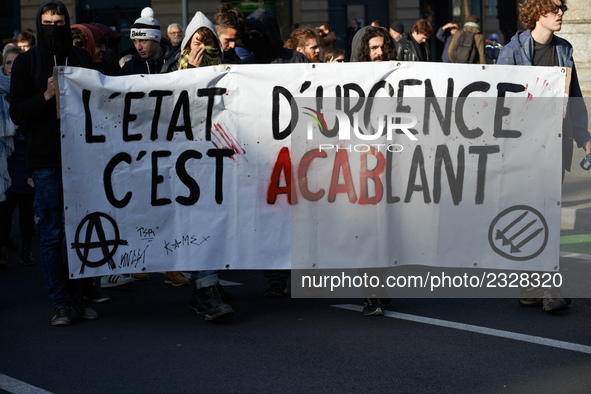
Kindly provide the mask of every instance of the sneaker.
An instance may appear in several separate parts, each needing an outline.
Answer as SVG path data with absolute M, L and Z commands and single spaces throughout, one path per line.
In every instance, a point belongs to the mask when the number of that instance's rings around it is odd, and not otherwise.
M 392 298 L 379 298 L 378 300 L 379 304 L 385 307 L 387 307 L 391 305 L 392 303 Z
M 191 301 L 190 307 L 193 312 L 200 316 L 204 316 L 206 321 L 210 321 L 231 316 L 234 314 L 233 308 L 223 302 L 216 286 L 211 286 L 195 290 L 193 294 Z
M 272 284 L 264 293 L 265 298 L 266 297 L 273 298 L 277 298 L 282 297 L 287 294 L 287 288 L 285 285 L 277 284 Z
M 63 306 L 56 309 L 55 314 L 51 320 L 51 324 L 54 326 L 69 326 L 71 323 L 71 315 L 69 307 L 65 306 Z
M 379 302 L 380 301 L 376 298 L 366 298 L 365 302 L 364 303 L 363 312 L 365 316 L 380 316 L 384 315 L 384 313 L 382 307 Z
M 129 276 L 135 280 L 144 281 L 148 281 L 150 278 L 149 273 L 133 273 Z
M 550 313 L 554 313 L 567 308 L 568 304 L 562 296 L 560 291 L 557 287 L 544 292 L 543 301 L 543 308 L 545 312 Z
M 21 255 L 20 263 L 24 266 L 34 266 L 36 265 L 36 261 L 33 257 L 31 252 L 30 245 L 24 245 L 22 250 Z
M 98 313 L 88 306 L 85 301 L 83 297 L 77 298 L 72 309 L 78 317 L 88 320 L 94 320 L 98 318 Z
M 180 272 L 178 271 L 170 271 L 165 273 L 165 278 L 164 283 L 166 284 L 170 284 L 175 287 L 180 286 L 189 285 L 190 281 Z
M 128 286 L 134 283 L 134 280 L 130 277 L 118 275 L 107 275 L 100 278 L 102 279 L 100 281 L 101 288 L 108 288 L 122 286 Z

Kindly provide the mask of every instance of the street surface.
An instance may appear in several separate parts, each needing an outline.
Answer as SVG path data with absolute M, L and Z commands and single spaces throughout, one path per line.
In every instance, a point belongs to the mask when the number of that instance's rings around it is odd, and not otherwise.
M 23 267 L 18 262 L 18 252 L 10 253 L 12 270 L 0 272 L 0 393 L 69 393 L 322 392 L 374 392 L 419 393 L 430 392 L 499 393 L 591 393 L 591 298 L 575 298 L 569 309 L 557 315 L 548 315 L 540 308 L 520 307 L 516 297 L 503 299 L 395 299 L 384 317 L 363 317 L 360 299 L 271 299 L 262 297 L 267 283 L 261 271 L 227 271 L 220 275 L 234 299 L 231 304 L 237 314 L 225 322 L 207 322 L 189 312 L 190 287 L 174 288 L 163 283 L 163 273 L 152 273 L 149 282 L 137 282 L 129 287 L 103 290 L 112 298 L 111 302 L 93 305 L 100 316 L 96 321 L 75 320 L 71 327 L 51 327 L 53 310 L 46 293 L 41 267 Z M 591 222 L 580 215 L 591 201 L 588 174 L 577 168 L 579 159 L 574 158 L 573 172 L 566 177 L 563 195 L 563 220 L 565 209 L 573 209 L 579 230 L 563 230 L 561 238 L 561 267 L 570 272 L 591 265 Z M 39 259 L 38 242 L 35 238 L 34 257 Z
M 23 268 L 16 260 L 18 253 L 11 253 L 12 270 L 0 273 L 0 392 L 21 393 L 46 392 L 58 393 L 261 392 L 416 392 L 528 393 L 589 393 L 591 386 L 591 299 L 575 299 L 569 309 L 556 316 L 547 315 L 541 308 L 520 308 L 517 299 L 395 299 L 385 317 L 363 317 L 360 299 L 269 299 L 262 296 L 267 284 L 262 272 L 253 271 L 231 271 L 220 274 L 224 281 L 241 284 L 225 287 L 234 295 L 235 316 L 224 322 L 207 322 L 189 312 L 190 287 L 174 288 L 163 283 L 164 274 L 152 273 L 150 282 L 137 282 L 127 288 L 106 290 L 112 302 L 93 305 L 101 316 L 95 321 L 75 320 L 71 327 L 51 327 L 50 322 L 53 310 L 46 294 L 40 266 Z M 591 256 L 591 236 L 577 232 L 563 232 L 569 243 L 564 248 Z M 588 259 L 562 258 L 561 264 L 590 264 Z

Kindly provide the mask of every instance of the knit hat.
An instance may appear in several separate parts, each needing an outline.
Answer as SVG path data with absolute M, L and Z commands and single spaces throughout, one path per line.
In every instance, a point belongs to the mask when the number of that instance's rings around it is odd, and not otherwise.
M 91 33 L 94 39 L 95 43 L 104 38 L 104 34 L 103 33 L 100 29 L 95 26 L 88 24 L 83 24 Z
M 404 32 L 404 26 L 401 22 L 397 21 L 393 23 L 392 23 L 390 27 L 396 32 L 400 34 L 403 34 Z
M 158 21 L 154 19 L 154 12 L 152 8 L 147 7 L 142 10 L 140 18 L 136 20 L 131 29 L 130 34 L 131 39 L 151 40 L 155 41 L 160 42 L 161 37 L 161 33 L 160 28 Z
M 103 32 L 104 36 L 104 37 L 107 41 L 107 46 L 111 47 L 115 47 L 118 46 L 121 40 L 121 35 L 107 26 L 99 23 L 94 22 L 90 24 L 94 26 L 95 26 Z

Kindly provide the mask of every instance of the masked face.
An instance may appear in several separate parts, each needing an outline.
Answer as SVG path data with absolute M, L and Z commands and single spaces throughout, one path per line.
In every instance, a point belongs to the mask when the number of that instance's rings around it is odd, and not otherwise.
M 48 49 L 54 54 L 62 56 L 66 56 L 68 53 L 72 45 L 71 29 L 66 25 L 65 16 L 56 14 L 51 11 L 49 11 L 41 15 L 41 28 L 43 32 L 43 38 Z
M 214 47 L 214 40 L 210 38 L 205 38 L 200 36 L 199 33 L 195 33 L 191 39 L 190 46 L 191 52 L 196 51 L 205 46 L 205 51 L 203 55 L 203 59 L 201 61 L 201 66 L 205 66 L 216 65 L 221 63 L 221 57 L 218 49 Z

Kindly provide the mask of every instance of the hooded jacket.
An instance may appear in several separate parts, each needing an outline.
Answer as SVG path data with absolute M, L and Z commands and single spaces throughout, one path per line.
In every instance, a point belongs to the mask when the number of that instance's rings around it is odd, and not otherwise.
M 83 32 L 86 37 L 86 44 L 85 48 L 94 59 L 95 50 L 96 48 L 96 44 L 94 36 L 91 31 L 87 27 L 82 24 L 76 24 L 71 26 L 72 29 L 77 28 Z
M 283 47 L 284 43 L 281 36 L 277 19 L 276 14 L 268 9 L 258 8 L 245 19 L 247 30 L 254 28 L 261 32 L 265 36 L 261 39 L 254 39 L 245 34 L 242 40 L 245 45 L 252 53 L 245 59 L 243 63 L 254 63 L 258 64 L 275 63 L 310 63 L 305 55 L 294 50 L 288 49 Z
M 160 42 L 160 51 L 158 55 L 152 58 L 146 59 L 142 58 L 137 51 L 135 52 L 130 60 L 124 64 L 120 71 L 119 75 L 123 76 L 125 75 L 148 74 L 158 74 L 162 72 L 164 64 L 172 57 L 174 56 L 174 50 L 167 40 L 162 39 Z
M 362 43 L 362 39 L 365 33 L 369 26 L 366 26 L 358 30 L 357 33 L 353 36 L 351 46 L 351 51 L 350 62 L 357 62 L 359 61 L 358 54 L 359 47 L 360 47 Z
M 222 46 L 217 31 L 212 23 L 202 12 L 198 11 L 194 16 L 188 25 L 185 30 L 184 37 L 177 53 L 166 62 L 162 72 L 164 73 L 178 70 L 178 61 L 185 47 L 190 44 L 193 36 L 201 27 L 205 27 L 212 31 L 216 40 L 222 62 L 224 62 L 224 52 L 221 50 Z M 191 68 L 195 66 L 189 65 L 188 68 Z
M 20 126 L 28 140 L 27 159 L 27 165 L 29 169 L 47 168 L 61 168 L 60 127 L 60 122 L 57 116 L 56 101 L 55 97 L 47 101 L 44 97 L 49 78 L 53 76 L 53 65 L 64 65 L 89 68 L 94 68 L 90 55 L 86 50 L 72 45 L 70 26 L 70 19 L 65 5 L 58 0 L 50 0 L 43 3 L 39 8 L 36 19 L 37 29 L 37 49 L 33 48 L 17 57 L 13 65 L 10 92 L 11 96 L 10 115 L 14 123 Z M 49 45 L 50 37 L 46 37 L 46 32 L 41 23 L 41 11 L 47 4 L 57 4 L 64 10 L 65 22 L 65 27 L 69 33 L 69 38 L 61 38 L 60 45 L 67 50 L 66 56 L 61 55 Z M 39 78 L 36 77 L 39 70 Z M 58 39 L 54 33 L 54 38 Z
M 573 150 L 573 138 L 579 148 L 583 147 L 586 141 L 591 141 L 591 137 L 587 129 L 588 113 L 585 105 L 583 101 L 575 65 L 573 58 L 573 47 L 569 42 L 555 35 L 554 36 L 559 66 L 562 67 L 570 67 L 572 70 L 569 92 L 569 97 L 577 99 L 569 101 L 567 113 L 563 121 L 563 142 L 562 146 L 563 156 L 563 168 L 570 172 Z M 497 62 L 497 64 L 512 65 L 520 65 L 533 66 L 532 62 L 534 57 L 534 41 L 531 35 L 531 29 L 524 31 L 518 31 L 508 44 L 501 49 Z

